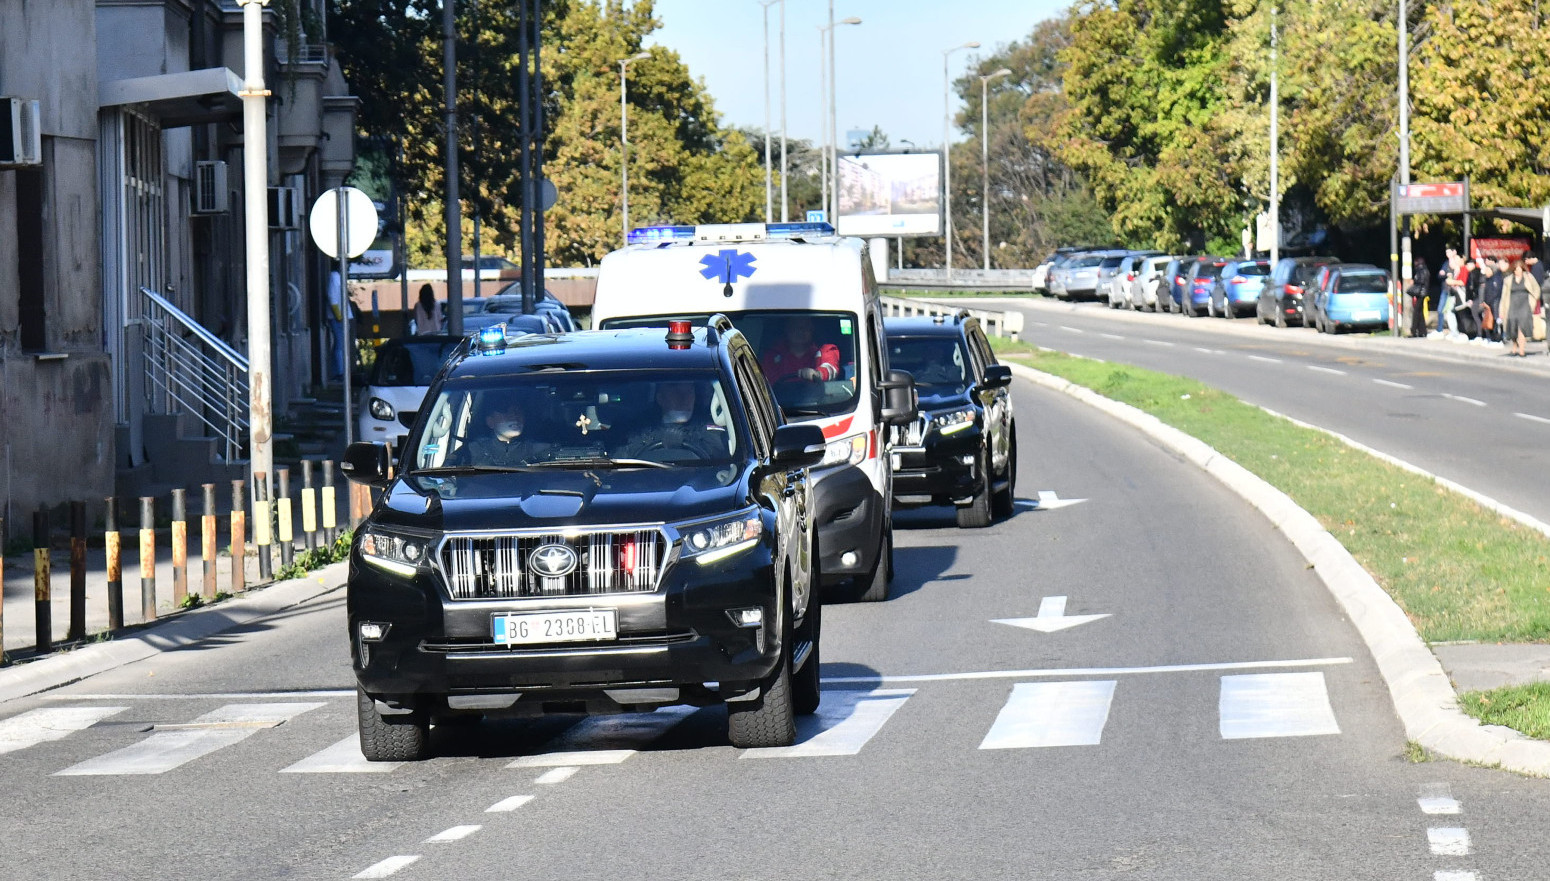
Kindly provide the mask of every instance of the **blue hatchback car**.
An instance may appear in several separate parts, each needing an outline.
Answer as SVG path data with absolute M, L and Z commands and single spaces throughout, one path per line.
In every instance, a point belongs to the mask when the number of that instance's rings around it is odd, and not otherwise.
M 1344 330 L 1357 329 L 1372 330 L 1386 328 L 1389 322 L 1389 275 L 1384 269 L 1367 264 L 1342 264 L 1330 268 L 1320 289 L 1316 292 L 1314 302 L 1314 324 L 1320 333 L 1337 333 Z
M 1231 319 L 1255 310 L 1260 292 L 1271 272 L 1268 260 L 1237 260 L 1226 263 L 1211 291 L 1208 312 L 1213 316 L 1219 315 Z
M 1186 281 L 1183 287 L 1180 304 L 1183 313 L 1189 317 L 1197 317 L 1209 306 L 1212 296 L 1212 292 L 1227 263 L 1225 259 L 1218 257 L 1201 257 L 1188 268 Z

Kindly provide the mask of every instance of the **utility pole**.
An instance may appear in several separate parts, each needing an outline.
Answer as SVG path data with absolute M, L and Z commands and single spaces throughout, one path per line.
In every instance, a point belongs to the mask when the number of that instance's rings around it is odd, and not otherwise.
M 249 412 L 250 478 L 262 474 L 267 488 L 261 493 L 254 480 L 248 481 L 254 498 L 270 498 L 267 489 L 273 471 L 271 363 L 271 302 L 267 207 L 268 201 L 266 99 L 270 94 L 264 83 L 262 13 L 267 0 L 238 0 L 243 12 L 244 80 L 240 95 L 243 109 L 244 205 L 244 229 L 247 282 L 247 329 L 250 391 Z M 345 320 L 349 321 L 348 299 L 344 299 Z
M 463 334 L 463 312 L 461 278 L 461 227 L 458 156 L 458 119 L 456 105 L 456 53 L 455 0 L 443 0 L 444 88 L 445 116 L 445 203 L 448 333 L 457 337 Z
M 1280 231 L 1279 218 L 1278 145 L 1278 120 L 1279 108 L 1278 85 L 1278 46 L 1277 7 L 1272 3 L 1270 10 L 1270 105 L 1270 152 L 1269 161 L 1270 191 L 1269 195 L 1270 265 L 1272 272 L 1279 261 Z
M 785 77 L 785 1 L 780 1 L 780 35 L 779 39 L 780 65 L 780 89 L 779 93 L 781 141 L 781 222 L 789 222 L 789 205 L 787 195 L 787 177 L 788 173 L 787 150 L 787 131 Z
M 1409 46 L 1408 33 L 1408 0 L 1399 0 L 1398 37 L 1398 80 L 1399 130 L 1399 185 L 1406 188 L 1410 183 L 1409 128 L 1408 59 Z M 1412 246 L 1409 215 L 1402 215 L 1401 220 L 1400 269 L 1402 282 L 1400 287 L 1402 299 L 1413 278 L 1412 257 Z

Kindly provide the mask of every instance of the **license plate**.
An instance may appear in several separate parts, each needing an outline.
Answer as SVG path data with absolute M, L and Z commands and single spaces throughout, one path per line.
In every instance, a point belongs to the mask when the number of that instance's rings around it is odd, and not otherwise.
M 530 644 L 581 641 L 609 641 L 618 639 L 615 609 L 565 612 L 514 614 L 498 614 L 493 617 L 493 629 L 494 641 L 499 644 Z
M 1358 321 L 1378 321 L 1381 317 L 1381 311 L 1377 310 L 1367 310 L 1365 311 L 1358 311 L 1354 313 L 1353 320 Z

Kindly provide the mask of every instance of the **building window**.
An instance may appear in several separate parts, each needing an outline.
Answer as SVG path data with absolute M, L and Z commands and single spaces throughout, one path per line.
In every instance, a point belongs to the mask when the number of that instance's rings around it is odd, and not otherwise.
M 40 168 L 24 168 L 16 170 L 16 235 L 18 274 L 18 312 L 21 348 L 25 351 L 38 352 L 47 350 L 45 294 L 44 231 L 44 175 Z

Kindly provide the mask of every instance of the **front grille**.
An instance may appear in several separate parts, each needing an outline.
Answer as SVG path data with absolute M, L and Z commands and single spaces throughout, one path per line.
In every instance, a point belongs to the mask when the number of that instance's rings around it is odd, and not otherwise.
M 655 590 L 664 559 L 665 543 L 659 530 L 645 529 L 566 536 L 534 534 L 481 536 L 449 536 L 442 544 L 439 561 L 452 600 L 507 598 L 584 596 L 601 594 L 649 592 Z M 577 555 L 576 569 L 564 576 L 543 575 L 529 568 L 530 557 L 537 548 L 547 545 L 564 545 Z

